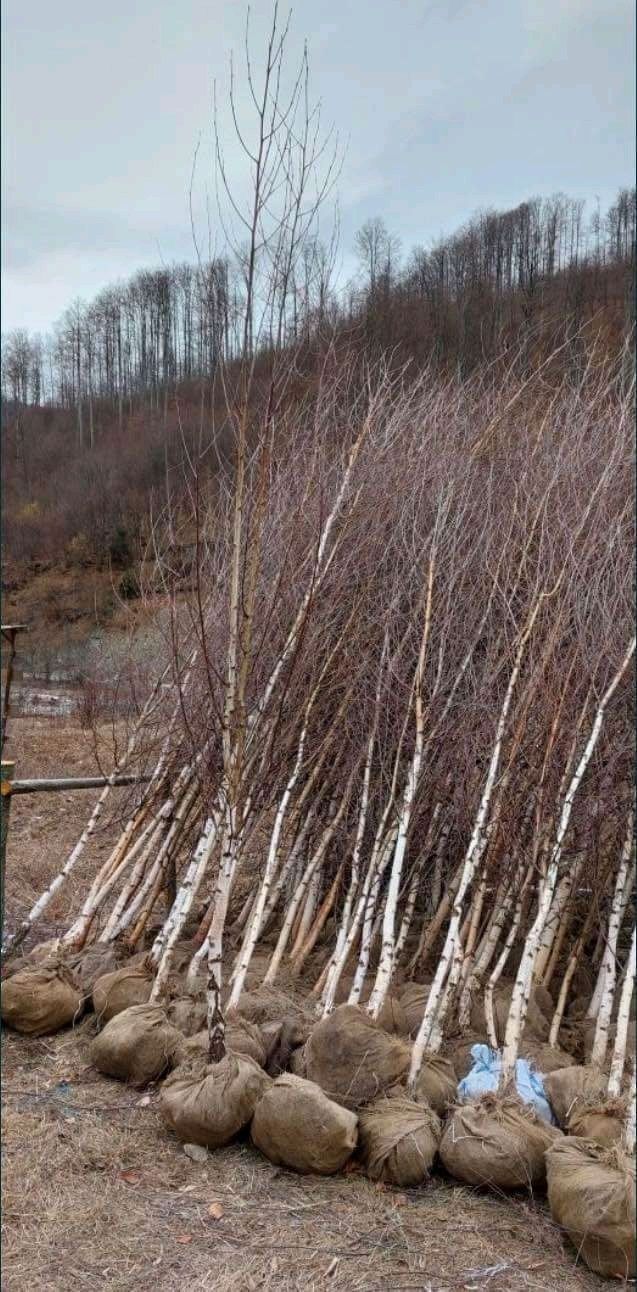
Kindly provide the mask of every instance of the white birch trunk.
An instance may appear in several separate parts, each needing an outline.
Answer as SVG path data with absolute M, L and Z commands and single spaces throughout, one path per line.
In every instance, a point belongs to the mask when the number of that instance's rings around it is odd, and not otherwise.
M 307 889 L 301 917 L 293 944 L 289 954 L 290 961 L 294 964 L 305 939 L 309 931 L 317 905 L 322 877 L 322 868 L 317 868 Z
M 383 919 L 382 948 L 375 982 L 367 1008 L 373 1018 L 377 1019 L 388 992 L 395 961 L 395 922 L 402 874 L 412 813 L 420 776 L 423 755 L 424 733 L 423 683 L 425 661 L 431 622 L 435 560 L 435 548 L 432 548 L 428 569 L 427 590 L 423 629 L 416 669 L 414 691 L 415 715 L 415 737 L 414 750 L 406 781 L 401 811 L 399 817 L 397 838 L 391 868 Z
M 505 1034 L 501 1081 L 501 1088 L 505 1088 L 513 1076 L 522 1032 L 526 1016 L 537 954 L 556 886 L 564 841 L 568 830 L 574 799 L 593 754 L 600 734 L 606 709 L 629 664 L 635 649 L 634 636 L 624 658 L 599 704 L 589 737 L 569 785 L 562 809 L 555 843 L 547 870 L 546 878 L 541 888 L 536 918 L 527 938 L 513 991 Z
M 235 1007 L 243 990 L 246 975 L 261 930 L 266 903 L 269 898 L 277 861 L 279 842 L 285 816 L 297 781 L 302 768 L 309 713 L 316 692 L 314 692 L 307 710 L 298 743 L 296 759 L 277 811 L 270 841 L 264 874 L 259 889 L 254 911 L 249 923 L 228 1003 L 230 1009 Z
M 155 965 L 157 970 L 150 999 L 152 1003 L 161 999 L 172 967 L 174 950 L 205 875 L 206 871 L 216 840 L 218 823 L 212 817 L 207 819 L 203 831 L 176 897 L 175 902 L 167 920 L 156 938 L 150 953 L 150 961 Z
M 390 833 L 380 853 L 365 904 L 359 956 L 347 1003 L 353 1005 L 359 1003 L 367 975 L 373 939 L 374 918 L 378 904 L 380 888 L 396 840 L 398 827 L 396 825 Z
M 636 961 L 636 930 L 633 926 L 630 950 L 621 993 L 616 1028 L 616 1034 L 608 1085 L 608 1098 L 614 1098 L 620 1095 L 625 1062 L 628 1032 L 630 1021 L 630 1006 L 635 983 Z
M 633 814 L 631 809 L 629 816 L 627 832 L 619 864 L 609 920 L 608 933 L 604 955 L 605 974 L 603 991 L 601 996 L 590 1060 L 591 1065 L 601 1067 L 604 1061 L 608 1045 L 608 1037 L 616 984 L 616 955 L 620 926 L 620 917 L 623 894 L 628 873 L 633 841 Z
M 607 967 L 606 960 L 606 942 L 600 930 L 600 938 L 603 948 L 603 952 L 594 990 L 586 1015 L 586 1019 L 592 1019 L 597 1017 L 604 988 Z M 634 864 L 630 867 L 626 877 L 620 910 L 620 930 L 623 922 L 635 879 L 635 869 Z M 593 955 L 593 963 L 595 958 Z
M 486 827 L 490 805 L 500 760 L 502 746 L 512 700 L 519 674 L 525 649 L 544 598 L 541 594 L 536 600 L 525 628 L 521 636 L 499 716 L 486 780 L 474 826 L 463 864 L 460 882 L 456 894 L 446 939 L 438 967 L 430 991 L 424 1015 L 413 1047 L 408 1082 L 408 1090 L 413 1097 L 424 1051 L 430 1040 L 430 1036 L 442 996 L 443 985 L 451 967 L 452 958 L 457 949 L 464 898 L 482 858 L 486 844 Z
M 287 911 L 273 954 L 263 981 L 263 985 L 269 985 L 276 980 L 282 959 L 287 946 L 294 922 L 301 903 L 304 899 L 308 886 L 316 871 L 322 864 L 327 850 L 345 812 L 356 771 L 355 767 L 350 774 L 345 790 L 336 814 L 326 828 L 298 886 Z

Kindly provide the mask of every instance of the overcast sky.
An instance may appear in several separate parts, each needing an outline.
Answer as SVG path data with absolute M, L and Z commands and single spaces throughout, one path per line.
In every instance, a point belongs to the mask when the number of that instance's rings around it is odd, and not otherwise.
M 607 206 L 620 186 L 635 183 L 634 0 L 297 0 L 292 13 L 290 55 L 293 59 L 308 38 L 313 94 L 323 100 L 325 120 L 335 123 L 347 148 L 339 186 L 342 261 L 349 270 L 354 232 L 368 216 L 381 215 L 406 248 L 452 231 L 479 207 L 509 208 L 529 196 L 559 191 Z M 142 267 L 193 257 L 188 196 L 194 148 L 202 138 L 195 200 L 198 222 L 204 221 L 205 191 L 214 192 L 210 150 L 212 82 L 226 87 L 229 51 L 241 54 L 245 7 L 241 0 L 92 0 L 2 0 L 2 328 L 47 329 L 74 297 L 89 298 L 100 288 Z M 271 12 L 270 0 L 256 0 L 252 7 L 253 56 L 257 64 Z M 238 184 L 242 182 L 230 135 L 225 142 Z

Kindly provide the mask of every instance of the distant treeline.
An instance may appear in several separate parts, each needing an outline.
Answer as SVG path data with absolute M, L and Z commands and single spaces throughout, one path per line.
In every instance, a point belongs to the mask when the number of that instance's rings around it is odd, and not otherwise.
M 229 366 L 244 346 L 246 266 L 239 257 L 137 272 L 130 280 L 102 291 L 91 303 L 74 302 L 46 338 L 15 330 L 2 340 L 4 552 L 20 560 L 57 559 L 69 551 L 100 560 L 121 525 L 131 534 L 153 491 L 163 487 L 166 469 L 178 461 L 184 436 L 201 434 L 201 409 L 210 422 L 212 380 L 223 356 Z M 635 190 L 623 189 L 606 213 L 564 196 L 530 200 L 507 212 L 480 212 L 452 236 L 402 255 L 400 244 L 380 219 L 368 220 L 355 237 L 359 271 L 354 280 L 337 288 L 331 280 L 332 252 L 314 240 L 307 244 L 283 290 L 283 341 L 296 350 L 295 368 L 302 382 L 309 380 L 328 339 L 372 356 L 380 350 L 419 367 L 427 363 L 463 377 L 497 356 L 514 354 L 530 367 L 566 334 L 572 338 L 564 359 L 577 364 L 581 334 L 593 328 L 607 349 L 620 346 L 635 318 L 634 270 L 637 214 Z M 254 326 L 247 332 L 259 362 L 267 367 L 270 338 L 255 305 Z M 206 432 L 218 439 L 222 417 L 214 430 L 206 424 Z

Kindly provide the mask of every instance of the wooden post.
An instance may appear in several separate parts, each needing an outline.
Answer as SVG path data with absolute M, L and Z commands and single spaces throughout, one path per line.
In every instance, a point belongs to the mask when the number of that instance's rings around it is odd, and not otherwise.
M 1 633 L 9 643 L 9 654 L 3 701 L 1 734 L 0 739 L 0 748 L 4 747 L 7 720 L 9 712 L 10 698 L 10 693 L 13 675 L 13 666 L 16 653 L 16 635 L 28 626 L 23 624 L 15 625 L 1 625 Z
M 13 761 L 3 761 L 1 765 L 1 782 L 0 787 L 1 791 L 0 808 L 0 936 L 4 931 L 5 860 L 9 825 L 9 819 L 11 800 L 12 783 L 15 765 Z

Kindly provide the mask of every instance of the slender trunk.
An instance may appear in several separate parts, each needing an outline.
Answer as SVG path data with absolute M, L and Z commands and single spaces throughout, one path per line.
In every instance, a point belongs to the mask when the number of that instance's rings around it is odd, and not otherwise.
M 602 1066 L 608 1046 L 608 1035 L 615 991 L 617 967 L 616 954 L 620 927 L 619 923 L 623 892 L 625 887 L 633 844 L 633 814 L 632 809 L 629 814 L 627 831 L 618 869 L 609 922 L 606 949 L 604 954 L 605 972 L 603 991 L 601 997 L 590 1061 L 592 1066 Z
M 315 873 L 322 865 L 326 852 L 346 810 L 357 768 L 355 766 L 350 774 L 338 810 L 324 831 L 312 858 L 308 864 L 287 911 L 269 966 L 263 981 L 264 985 L 269 985 L 276 980 L 282 958 L 287 946 L 295 919 L 310 883 Z
M 156 938 L 150 953 L 151 962 L 157 966 L 156 976 L 150 1001 L 161 999 L 172 967 L 173 952 L 204 877 L 216 839 L 218 823 L 212 817 L 207 819 L 202 833 L 167 920 Z
M 631 1000 L 634 988 L 636 965 L 636 930 L 633 926 L 630 950 L 621 993 L 616 1028 L 616 1035 L 610 1071 L 608 1086 L 608 1098 L 614 1098 L 620 1095 L 627 1045 L 628 1030 L 630 1023 L 630 1010 Z
M 364 916 L 359 957 L 353 981 L 348 998 L 348 1004 L 358 1004 L 360 999 L 367 974 L 372 946 L 374 919 L 379 897 L 380 888 L 397 836 L 398 826 L 394 826 L 385 842 L 385 846 L 380 853 L 364 910 Z
M 445 943 L 440 960 L 430 991 L 424 1015 L 413 1048 L 407 1088 L 413 1096 L 422 1059 L 441 1001 L 443 985 L 449 971 L 458 940 L 464 898 L 483 855 L 487 840 L 486 833 L 487 820 L 501 755 L 501 751 L 513 697 L 527 643 L 531 635 L 541 606 L 545 598 L 545 594 L 540 594 L 533 606 L 526 625 L 520 637 L 512 669 L 499 716 L 486 780 L 478 811 L 462 868 L 460 881 L 456 895 Z
M 314 692 L 306 711 L 305 720 L 299 739 L 295 763 L 277 811 L 269 847 L 263 879 L 260 884 L 254 911 L 246 933 L 237 971 L 234 977 L 232 988 L 228 1003 L 228 1008 L 234 1008 L 238 1002 L 253 953 L 261 930 L 264 911 L 270 893 L 277 860 L 279 841 L 284 820 L 293 791 L 302 767 L 309 714 L 309 710 L 316 693 Z
M 624 658 L 599 704 L 589 737 L 570 782 L 562 809 L 555 843 L 539 898 L 537 915 L 526 941 L 513 992 L 504 1041 L 501 1085 L 504 1089 L 513 1076 L 521 1036 L 526 1016 L 536 960 L 543 932 L 551 907 L 565 838 L 568 830 L 574 799 L 593 754 L 600 734 L 606 709 L 632 658 L 635 647 L 634 637 Z
M 368 1012 L 377 1019 L 388 992 L 395 961 L 395 928 L 397 905 L 412 813 L 420 776 L 423 753 L 425 716 L 423 702 L 423 687 L 425 662 L 431 623 L 436 548 L 432 548 L 428 569 L 427 588 L 423 629 L 416 669 L 414 692 L 415 720 L 415 739 L 414 750 L 405 786 L 396 842 L 392 863 L 383 920 L 382 948 L 375 982 L 368 1006 Z
M 594 908 L 590 909 L 582 930 L 569 958 L 562 981 L 556 1006 L 551 1023 L 548 1041 L 549 1046 L 557 1046 L 560 1028 L 565 1010 L 571 983 L 575 972 L 578 966 L 590 929 L 594 915 Z
M 293 969 L 296 974 L 300 973 L 307 958 L 312 951 L 327 921 L 335 903 L 338 890 L 341 881 L 344 863 L 341 862 L 320 908 L 312 927 L 300 948 L 293 962 Z

